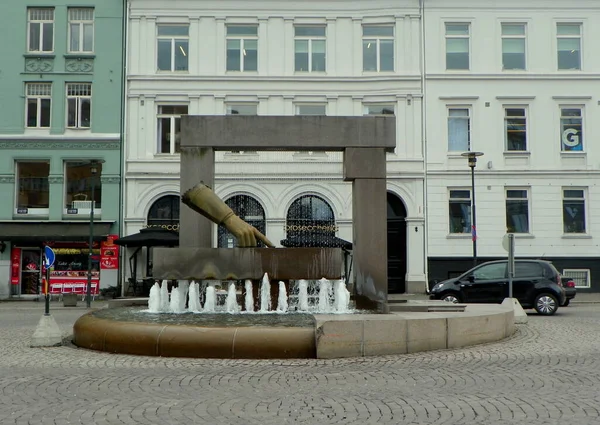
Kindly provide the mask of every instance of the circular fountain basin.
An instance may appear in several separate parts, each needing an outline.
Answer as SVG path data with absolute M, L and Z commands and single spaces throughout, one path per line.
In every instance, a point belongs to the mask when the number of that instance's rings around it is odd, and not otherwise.
M 73 329 L 73 343 L 79 347 L 112 353 L 170 357 L 256 359 L 291 358 L 316 358 L 315 328 L 317 323 L 312 315 L 299 313 L 276 314 L 272 313 L 263 314 L 259 313 L 236 314 L 220 313 L 184 313 L 180 314 L 166 313 L 155 314 L 146 312 L 141 308 L 133 307 L 98 310 L 84 315 L 77 320 Z

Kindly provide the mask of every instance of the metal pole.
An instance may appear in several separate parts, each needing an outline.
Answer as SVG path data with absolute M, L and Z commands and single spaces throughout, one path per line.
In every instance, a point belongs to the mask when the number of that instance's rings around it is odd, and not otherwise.
M 45 270 L 46 279 L 45 280 L 45 316 L 49 316 L 50 314 L 50 298 L 49 293 L 50 281 L 50 267 L 46 267 Z
M 514 244 L 514 234 L 510 233 L 508 234 L 509 246 L 508 271 L 509 282 L 509 298 L 513 298 L 513 281 L 515 269 Z
M 472 194 L 472 234 L 473 256 L 473 267 L 477 266 L 477 239 L 476 214 L 475 191 L 475 177 L 474 173 L 475 167 L 475 163 L 471 167 L 471 172 Z
M 91 203 L 90 218 L 89 241 L 88 266 L 87 284 L 86 303 L 87 308 L 91 308 L 91 294 L 92 272 L 92 262 L 93 240 L 94 213 L 95 183 L 95 173 L 91 173 Z

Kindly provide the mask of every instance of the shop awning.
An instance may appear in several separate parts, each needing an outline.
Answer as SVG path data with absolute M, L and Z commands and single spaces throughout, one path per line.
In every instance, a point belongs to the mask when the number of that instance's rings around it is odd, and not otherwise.
M 339 238 L 333 234 L 313 233 L 307 233 L 297 236 L 292 236 L 280 241 L 281 245 L 285 247 L 322 247 L 343 248 L 347 250 L 352 250 L 352 243 L 343 239 Z
M 28 221 L 20 220 L 18 221 L 0 221 L 0 241 L 9 241 L 18 243 L 23 242 L 67 241 L 85 241 L 89 240 L 90 230 L 90 223 L 87 221 Z M 109 233 L 114 221 L 101 221 L 94 221 L 93 234 L 94 232 L 94 240 L 104 240 Z
M 140 232 L 117 239 L 114 242 L 118 245 L 129 247 L 152 247 L 154 246 L 167 247 L 179 246 L 179 233 L 170 230 L 159 228 L 146 228 L 140 230 Z

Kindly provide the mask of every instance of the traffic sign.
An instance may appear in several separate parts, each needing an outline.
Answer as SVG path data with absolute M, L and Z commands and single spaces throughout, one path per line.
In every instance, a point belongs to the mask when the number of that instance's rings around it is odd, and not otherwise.
M 45 246 L 44 251 L 44 264 L 47 269 L 50 268 L 54 264 L 55 260 L 55 253 L 51 247 L 47 246 Z

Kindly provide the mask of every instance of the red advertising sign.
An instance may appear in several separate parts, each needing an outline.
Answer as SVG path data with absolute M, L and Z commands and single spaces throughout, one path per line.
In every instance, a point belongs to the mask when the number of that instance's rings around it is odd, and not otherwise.
M 106 241 L 101 242 L 101 247 L 100 266 L 101 270 L 108 269 L 119 269 L 119 245 L 114 244 L 114 240 L 118 239 L 118 235 L 108 235 Z
M 21 248 L 13 247 L 11 251 L 11 285 L 18 285 L 20 282 L 20 268 L 21 252 Z

